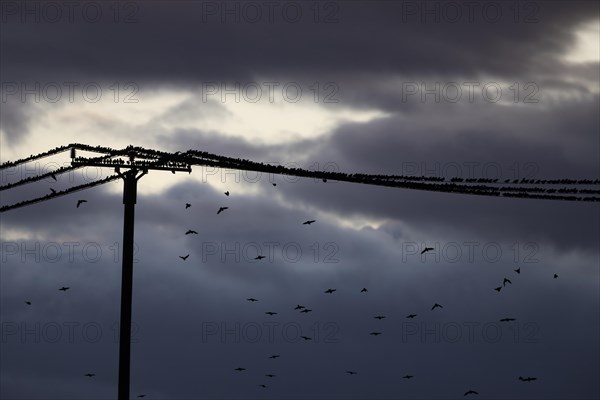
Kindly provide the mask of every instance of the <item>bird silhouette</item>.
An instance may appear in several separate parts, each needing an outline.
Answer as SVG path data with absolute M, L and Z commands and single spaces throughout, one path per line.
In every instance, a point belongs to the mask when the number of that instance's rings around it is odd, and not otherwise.
M 272 187 L 273 185 L 274 187 L 278 185 L 276 183 L 272 183 Z
M 277 313 L 278 312 L 274 312 L 268 311 L 269 312 L 265 312 L 265 314 L 272 316 L 272 315 L 276 315 Z
M 187 235 L 192 234 L 196 234 L 197 236 L 198 232 L 193 230 L 189 230 L 184 234 Z
M 385 316 L 379 315 L 377 316 L 376 316 L 373 318 L 381 320 L 382 319 L 386 318 Z
M 224 192 L 225 195 L 228 196 L 230 195 L 229 191 Z
M 266 377 L 270 377 L 271 378 L 276 377 L 276 375 L 272 374 L 265 374 Z
M 187 209 L 191 207 L 191 204 L 190 203 L 186 203 L 185 205 L 185 209 Z
M 367 292 L 369 291 L 365 288 L 364 288 L 359 292 L 364 293 L 362 292 Z
M 315 220 L 308 220 L 302 223 L 305 225 L 309 225 L 317 221 Z
M 311 340 L 312 340 L 312 338 L 305 336 L 299 336 L 306 341 Z
M 495 291 L 500 292 L 502 288 L 503 287 L 498 287 L 494 288 Z
M 263 384 L 258 385 L 263 388 L 267 388 L 267 385 Z
M 370 335 L 377 336 L 383 334 L 380 332 L 371 332 Z
M 189 256 L 189 254 L 185 256 L 180 256 L 178 257 L 185 261 Z
M 52 193 L 52 194 L 56 194 L 57 193 L 56 190 L 55 190 L 52 188 L 50 188 L 50 189 Z
M 468 390 L 470 391 L 465 392 L 464 396 L 471 395 L 469 394 L 474 394 L 478 395 L 479 393 L 473 390 Z
M 242 372 L 240 371 L 244 371 L 247 369 L 245 368 L 239 367 L 233 370 L 238 371 Z
M 266 256 L 258 255 L 258 256 L 253 259 L 255 260 L 260 260 L 266 258 Z
M 537 380 L 537 378 L 535 377 L 530 377 L 524 378 L 520 376 L 519 377 L 518 379 L 525 382 L 529 382 Z
M 257 299 L 253 298 L 248 298 L 245 300 L 252 302 L 254 302 L 259 301 Z
M 520 268 L 521 270 L 520 266 L 519 268 L 513 270 L 518 274 L 520 274 Z
M 432 306 L 431 310 L 434 310 L 436 308 L 443 308 L 443 306 L 437 303 L 436 303 Z
M 76 208 L 79 208 L 82 203 L 86 203 L 88 201 L 86 200 L 81 199 L 77 201 Z
M 275 359 L 281 356 L 279 355 L 275 354 L 277 355 L 273 355 L 268 358 L 273 359 Z
M 348 370 L 345 372 L 351 375 L 357 374 L 358 373 L 354 371 L 350 371 Z
M 512 284 L 512 283 L 509 279 L 505 278 L 504 278 L 503 282 L 503 286 L 505 286 L 506 283 Z
M 327 289 L 324 293 L 326 293 L 330 294 L 336 291 L 336 289 L 332 289 L 331 288 Z
M 415 376 L 410 375 L 406 375 L 402 378 L 406 379 L 410 379 L 414 377 Z
M 25 302 L 27 305 L 31 305 L 32 303 L 29 301 L 25 301 Z
M 230 207 L 220 207 L 217 213 L 217 215 L 224 211 L 228 209 Z
M 92 373 L 88 373 L 83 376 L 89 377 L 93 377 L 96 375 Z
M 554 279 L 557 279 L 558 277 L 558 275 L 556 274 L 554 274 Z
M 69 289 L 71 288 L 67 287 L 63 287 L 65 286 L 61 287 L 61 288 L 57 290 L 61 291 L 65 291 L 65 292 Z
M 296 310 L 300 310 L 305 308 L 305 306 L 299 305 L 298 305 L 293 309 Z
M 422 250 L 421 254 L 423 254 L 429 251 L 434 250 L 434 248 L 430 247 L 426 247 Z
M 312 309 L 308 309 L 306 308 L 301 311 L 299 312 L 303 313 L 307 313 L 312 311 Z
M 501 322 L 508 322 L 515 321 L 515 319 L 513 318 L 504 318 L 499 321 Z
M 417 314 L 409 314 L 409 315 L 405 317 L 407 318 L 413 318 L 417 316 Z

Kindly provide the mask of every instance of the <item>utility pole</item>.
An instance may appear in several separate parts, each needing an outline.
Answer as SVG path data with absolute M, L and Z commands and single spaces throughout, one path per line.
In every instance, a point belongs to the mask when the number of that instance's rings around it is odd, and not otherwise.
M 130 366 L 131 344 L 132 298 L 133 274 L 134 236 L 135 210 L 137 191 L 137 181 L 147 174 L 149 169 L 171 171 L 174 175 L 176 171 L 191 173 L 191 168 L 189 164 L 161 159 L 149 161 L 145 160 L 139 161 L 135 160 L 136 155 L 134 151 L 127 153 L 129 161 L 113 160 L 109 162 L 105 160 L 76 158 L 75 149 L 71 148 L 72 165 L 85 166 L 111 167 L 124 181 L 123 197 L 124 213 L 121 290 L 119 352 L 118 400 L 130 400 Z M 121 172 L 123 168 L 129 170 Z
M 148 172 L 144 171 L 138 176 L 138 170 L 134 168 L 122 174 L 124 183 L 123 199 L 124 209 L 123 243 L 122 264 L 121 300 L 120 317 L 119 364 L 118 395 L 118 400 L 129 400 L 130 374 L 131 321 L 132 305 L 133 265 L 134 241 L 134 221 L 137 190 L 137 181 Z

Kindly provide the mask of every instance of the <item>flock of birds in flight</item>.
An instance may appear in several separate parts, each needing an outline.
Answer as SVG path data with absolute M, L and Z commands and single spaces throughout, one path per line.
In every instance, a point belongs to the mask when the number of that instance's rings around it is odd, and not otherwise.
M 293 309 L 302 313 L 309 313 L 313 311 L 305 306 L 299 304 Z M 499 292 L 508 284 L 512 284 L 510 279 L 504 278 L 501 286 L 494 288 L 495 291 Z M 538 379 L 535 377 L 525 377 L 519 376 L 518 380 L 524 382 L 531 382 Z M 477 391 L 470 389 L 465 392 L 463 396 L 474 395 L 479 395 Z M 327 294 L 334 294 L 338 289 L 333 288 L 329 288 L 323 292 Z M 78 208 L 84 203 L 88 201 L 84 199 L 78 199 L 75 207 Z M 436 250 L 432 247 L 425 247 L 420 254 L 422 255 L 430 251 Z M 507 317 L 500 319 L 500 322 L 512 322 L 517 319 Z M 185 232 L 185 235 L 198 235 L 197 231 L 190 229 Z M 218 215 L 230 208 L 226 206 L 220 207 L 216 214 Z M 434 303 L 431 308 L 431 311 L 439 308 L 443 308 L 442 304 Z M 372 331 L 368 335 L 375 336 L 383 335 L 381 331 Z M 237 367 L 233 371 L 240 372 L 247 371 L 245 367 Z M 316 222 L 316 220 L 308 220 L 302 223 L 304 225 L 310 225 Z M 411 313 L 404 318 L 411 319 L 415 318 L 419 315 Z M 311 337 L 302 335 L 299 337 L 306 341 L 312 341 Z M 414 378 L 414 375 L 406 374 L 402 378 L 408 380 Z M 358 374 L 358 371 L 346 370 L 345 373 L 352 375 Z M 380 320 L 387 318 L 383 315 L 377 315 L 372 318 Z M 279 314 L 273 311 L 266 311 L 265 314 L 271 316 Z M 280 357 L 279 353 L 269 356 L 269 359 L 276 359 Z M 57 290 L 65 292 L 71 288 L 63 286 Z M 87 373 L 83 376 L 91 378 L 97 375 L 94 373 Z M 259 300 L 253 297 L 245 299 L 253 303 Z M 268 372 L 264 377 L 273 378 L 277 376 Z M 189 258 L 190 254 L 183 256 L 178 257 L 184 261 Z M 260 260 L 266 257 L 260 254 L 253 259 Z M 266 384 L 262 383 L 257 386 L 265 389 L 269 387 Z M 359 293 L 364 293 L 368 292 L 368 288 L 362 288 Z M 189 203 L 185 203 L 185 210 L 193 206 Z M 522 268 L 518 267 L 514 272 L 520 274 Z M 146 394 L 139 394 L 137 398 L 143 398 L 147 396 Z M 29 300 L 24 302 L 29 306 L 33 304 Z M 231 192 L 227 191 L 223 193 L 229 197 Z M 558 278 L 558 274 L 554 274 L 554 279 Z M 52 193 L 56 193 L 55 189 L 51 188 Z M 52 179 L 56 180 L 56 177 L 52 175 Z M 276 186 L 275 182 L 272 186 Z

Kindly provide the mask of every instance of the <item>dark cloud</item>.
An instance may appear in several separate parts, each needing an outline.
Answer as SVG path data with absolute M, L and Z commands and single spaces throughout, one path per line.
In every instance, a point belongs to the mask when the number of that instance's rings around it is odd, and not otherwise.
M 496 198 L 412 191 L 278 176 L 241 175 L 195 167 L 192 175 L 152 172 L 141 180 L 136 212 L 133 320 L 135 325 L 132 353 L 132 397 L 145 392 L 149 398 L 460 398 L 471 388 L 490 398 L 597 398 L 599 365 L 598 254 L 600 209 L 594 204 Z M 1 3 L 0 68 L 4 93 L 13 84 L 99 82 L 106 91 L 114 82 L 134 82 L 149 105 L 159 91 L 188 95 L 160 109 L 145 123 L 82 112 L 67 113 L 69 105 L 24 100 L 17 93 L 1 103 L 3 163 L 8 149 L 29 155 L 27 145 L 49 140 L 31 127 L 61 111 L 70 116 L 63 121 L 82 122 L 103 145 L 118 136 L 172 151 L 198 150 L 259 161 L 364 173 L 482 176 L 504 178 L 599 178 L 598 62 L 571 64 L 563 59 L 576 42 L 576 29 L 599 16 L 595 2 L 450 3 L 434 2 L 289 2 L 279 5 L 272 24 L 264 14 L 256 24 L 234 14 L 205 14 L 223 2 L 123 2 L 117 19 L 107 2 L 100 22 L 90 23 L 77 10 L 74 22 L 50 23 L 45 15 L 28 15 L 24 24 L 14 2 Z M 122 237 L 121 181 L 2 214 L 0 286 L 0 397 L 9 399 L 112 398 L 116 394 Z M 188 123 L 213 118 L 225 121 L 236 116 L 227 104 L 202 99 L 202 84 L 262 81 L 337 84 L 336 103 L 318 103 L 331 114 L 369 110 L 386 114 L 365 122 L 343 121 L 321 136 L 272 143 L 266 135 L 258 140 Z M 406 93 L 407 84 L 499 83 L 508 97 L 494 103 L 483 98 L 435 101 Z M 2 206 L 88 181 L 99 171 L 89 168 L 89 174 L 66 175 L 2 192 Z M 25 168 L 3 170 L 1 185 L 63 164 L 46 159 Z M 527 82 L 536 85 L 538 103 L 510 102 L 514 82 L 528 95 Z M 458 23 L 423 11 L 453 7 L 457 3 L 463 13 Z M 148 190 L 152 179 L 167 175 L 177 183 L 164 190 Z M 282 7 L 302 8 L 300 21 L 292 23 L 280 17 Z M 55 145 L 76 141 L 68 123 Z M 502 9 L 497 23 L 482 14 L 483 7 Z M 517 381 L 519 375 L 539 377 L 533 385 Z M 293 309 L 299 303 L 314 310 L 303 315 Z M 493 290 L 507 277 L 513 281 L 498 293 Z M 424 245 L 434 246 L 432 253 L 418 254 Z M 498 322 L 505 317 L 517 318 L 513 325 Z M 89 200 L 80 209 L 74 208 L 78 198 Z M 250 7 L 241 2 L 228 2 L 227 7 Z M 310 343 L 297 338 L 300 333 L 314 338 Z M 467 7 L 476 7 L 470 22 Z M 445 308 L 430 311 L 436 301 Z M 231 207 L 217 216 L 218 207 Z M 259 252 L 268 258 L 254 261 Z M 200 234 L 184 235 L 191 228 Z

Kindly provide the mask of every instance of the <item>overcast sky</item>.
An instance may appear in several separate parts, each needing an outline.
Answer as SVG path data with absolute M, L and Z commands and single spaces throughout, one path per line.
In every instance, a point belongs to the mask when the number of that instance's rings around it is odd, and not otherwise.
M 190 174 L 153 171 L 139 181 L 136 211 L 131 398 L 145 393 L 148 399 L 445 399 L 469 397 L 487 399 L 594 399 L 600 397 L 600 207 L 592 203 L 483 197 L 390 188 L 197 167 Z M 470 2 L 414 1 L 298 1 L 268 2 L 164 1 L 0 2 L 0 163 L 75 142 L 121 148 L 130 144 L 165 151 L 196 150 L 307 169 L 380 174 L 511 179 L 600 178 L 600 5 L 593 1 Z M 0 398 L 5 399 L 116 399 L 123 224 L 122 181 L 115 182 L 1 214 L 0 323 Z M 112 175 L 109 169 L 87 168 L 2 192 L 2 206 Z M 66 153 L 0 171 L 2 185 L 70 164 Z M 519 381 L 518 376 L 538 378 L 531 382 Z M 300 314 L 297 304 L 313 311 Z

